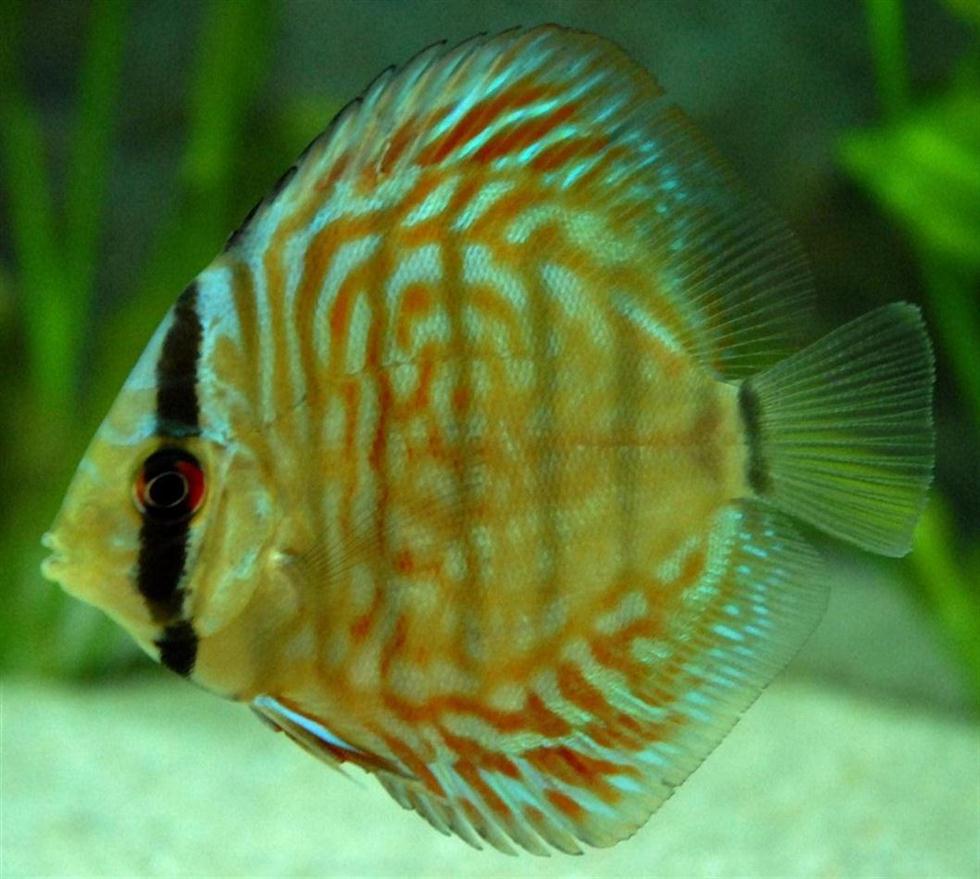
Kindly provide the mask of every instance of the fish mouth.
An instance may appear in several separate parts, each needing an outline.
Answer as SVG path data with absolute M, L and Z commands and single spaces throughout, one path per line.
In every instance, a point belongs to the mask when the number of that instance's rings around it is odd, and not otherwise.
M 41 562 L 41 573 L 44 578 L 53 582 L 60 582 L 67 560 L 64 548 L 53 532 L 46 532 L 41 539 L 41 545 L 52 552 Z

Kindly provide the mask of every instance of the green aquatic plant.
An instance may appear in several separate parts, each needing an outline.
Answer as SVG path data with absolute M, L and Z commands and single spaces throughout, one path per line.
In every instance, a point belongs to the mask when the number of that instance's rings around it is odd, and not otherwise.
M 973 26 L 973 42 L 946 87 L 928 97 L 914 99 L 910 91 L 901 0 L 867 0 L 867 15 L 883 122 L 873 128 L 848 133 L 840 143 L 841 164 L 908 236 L 916 255 L 943 366 L 947 364 L 967 414 L 973 448 L 980 446 L 980 308 L 980 116 L 980 1 L 954 0 L 947 5 Z M 947 501 L 937 489 L 918 528 L 911 562 L 920 594 L 950 648 L 961 662 L 976 706 L 980 706 L 980 558 L 968 548 L 978 534 L 958 534 Z
M 43 667 L 42 649 L 29 650 L 25 634 L 55 622 L 65 601 L 50 590 L 35 598 L 30 589 L 38 583 L 30 570 L 40 553 L 26 551 L 31 532 L 37 528 L 47 474 L 38 471 L 38 461 L 56 461 L 72 446 L 68 437 L 78 429 L 71 420 L 79 414 L 77 379 L 84 334 L 78 331 L 86 320 L 91 299 L 114 108 L 118 89 L 125 7 L 119 3 L 101 2 L 93 5 L 89 37 L 81 67 L 77 119 L 66 171 L 63 211 L 59 211 L 44 162 L 45 148 L 40 119 L 28 99 L 16 57 L 27 5 L 19 2 L 5 10 L 0 58 L 0 149 L 8 207 L 10 239 L 16 263 L 15 306 L 9 317 L 22 330 L 20 368 L 16 376 L 8 376 L 7 418 L 33 440 L 28 443 L 8 440 L 4 449 L 4 494 L 8 498 L 0 553 L 7 576 L 0 659 L 5 667 L 22 663 Z
M 127 305 L 107 314 L 95 315 L 94 295 L 104 228 L 104 207 L 121 82 L 123 49 L 130 11 L 125 0 L 96 0 L 88 7 L 87 30 L 62 193 L 46 164 L 41 119 L 29 96 L 18 61 L 23 29 L 32 11 L 25 2 L 8 3 L 2 17 L 0 64 L 0 163 L 15 273 L 0 275 L 0 331 L 12 356 L 5 359 L 5 418 L 19 429 L 3 438 L 0 484 L 5 497 L 0 542 L 4 611 L 0 618 L 0 669 L 27 669 L 86 676 L 126 662 L 133 649 L 101 615 L 41 582 L 37 572 L 43 552 L 36 541 L 53 515 L 76 460 L 144 342 L 183 284 L 208 260 L 249 205 L 243 204 L 234 184 L 255 95 L 266 74 L 274 5 L 267 0 L 211 1 L 200 8 L 203 23 L 188 95 L 185 145 L 170 212 L 159 228 L 152 254 Z

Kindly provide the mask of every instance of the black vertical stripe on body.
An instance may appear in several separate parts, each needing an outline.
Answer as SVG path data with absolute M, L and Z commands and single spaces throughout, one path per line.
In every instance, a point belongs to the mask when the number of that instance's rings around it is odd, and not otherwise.
M 738 399 L 739 408 L 745 431 L 745 440 L 748 451 L 746 477 L 750 487 L 759 495 L 765 495 L 771 490 L 772 484 L 768 466 L 765 460 L 762 447 L 760 400 L 747 379 L 739 386 Z
M 175 304 L 172 323 L 165 337 L 156 369 L 157 389 L 157 431 L 160 435 L 172 437 L 194 436 L 200 433 L 198 396 L 196 387 L 202 337 L 202 328 L 197 309 L 198 290 L 197 283 L 193 282 L 182 293 Z
M 196 659 L 198 640 L 190 621 L 182 619 L 185 591 L 182 587 L 188 556 L 189 520 L 161 521 L 144 514 L 140 535 L 137 577 L 137 586 L 154 620 L 163 627 L 163 636 L 154 643 L 159 647 L 161 663 L 183 676 L 189 676 Z M 197 382 L 202 336 L 202 328 L 197 309 L 198 287 L 196 281 L 185 289 L 174 305 L 172 322 L 165 336 L 156 369 L 157 392 L 156 403 L 156 432 L 162 438 L 176 439 L 199 435 L 200 417 Z

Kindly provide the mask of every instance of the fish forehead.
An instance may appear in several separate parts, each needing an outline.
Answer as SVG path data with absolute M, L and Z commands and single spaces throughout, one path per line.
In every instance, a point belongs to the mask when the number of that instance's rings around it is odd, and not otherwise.
M 138 450 L 151 444 L 156 436 L 157 422 L 155 408 L 157 389 L 156 364 L 174 317 L 169 312 L 156 330 L 124 383 L 78 464 L 60 509 L 46 539 L 58 545 L 58 555 L 74 556 L 74 568 L 85 567 L 92 569 L 84 579 L 94 581 L 102 580 L 116 582 L 101 569 L 126 568 L 119 561 L 133 556 L 137 543 L 138 526 L 129 504 L 129 484 L 119 482 L 119 474 L 134 471 L 134 456 Z M 100 514 L 103 504 L 111 507 L 111 517 Z M 103 535 L 103 546 L 91 539 L 95 534 Z M 79 554 L 84 555 L 84 565 L 77 564 Z

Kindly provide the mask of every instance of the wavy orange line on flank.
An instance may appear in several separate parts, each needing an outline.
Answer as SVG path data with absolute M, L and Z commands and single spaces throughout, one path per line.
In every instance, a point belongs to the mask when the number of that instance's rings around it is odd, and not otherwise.
M 567 721 L 549 709 L 537 694 L 532 692 L 527 695 L 523 709 L 510 711 L 489 708 L 471 698 L 455 695 L 438 696 L 417 705 L 391 693 L 385 697 L 385 704 L 403 720 L 411 724 L 430 723 L 446 713 L 458 713 L 472 715 L 484 721 L 503 734 L 525 731 L 534 732 L 551 738 L 570 734 L 573 728 Z
M 399 353 L 409 354 L 411 350 L 410 338 L 417 323 L 431 315 L 433 311 L 434 295 L 430 285 L 422 282 L 414 282 L 405 287 L 397 304 L 393 319 L 393 331 L 392 336 Z
M 312 336 L 321 329 L 312 326 L 312 315 L 322 291 L 327 272 L 343 245 L 370 235 L 379 227 L 373 213 L 364 216 L 339 218 L 329 223 L 310 239 L 303 254 L 303 269 L 296 292 L 293 311 L 293 317 L 297 326 L 308 329 Z
M 616 711 L 597 688 L 589 682 L 577 664 L 563 661 L 558 667 L 556 676 L 560 695 L 569 702 L 597 717 L 608 717 Z

